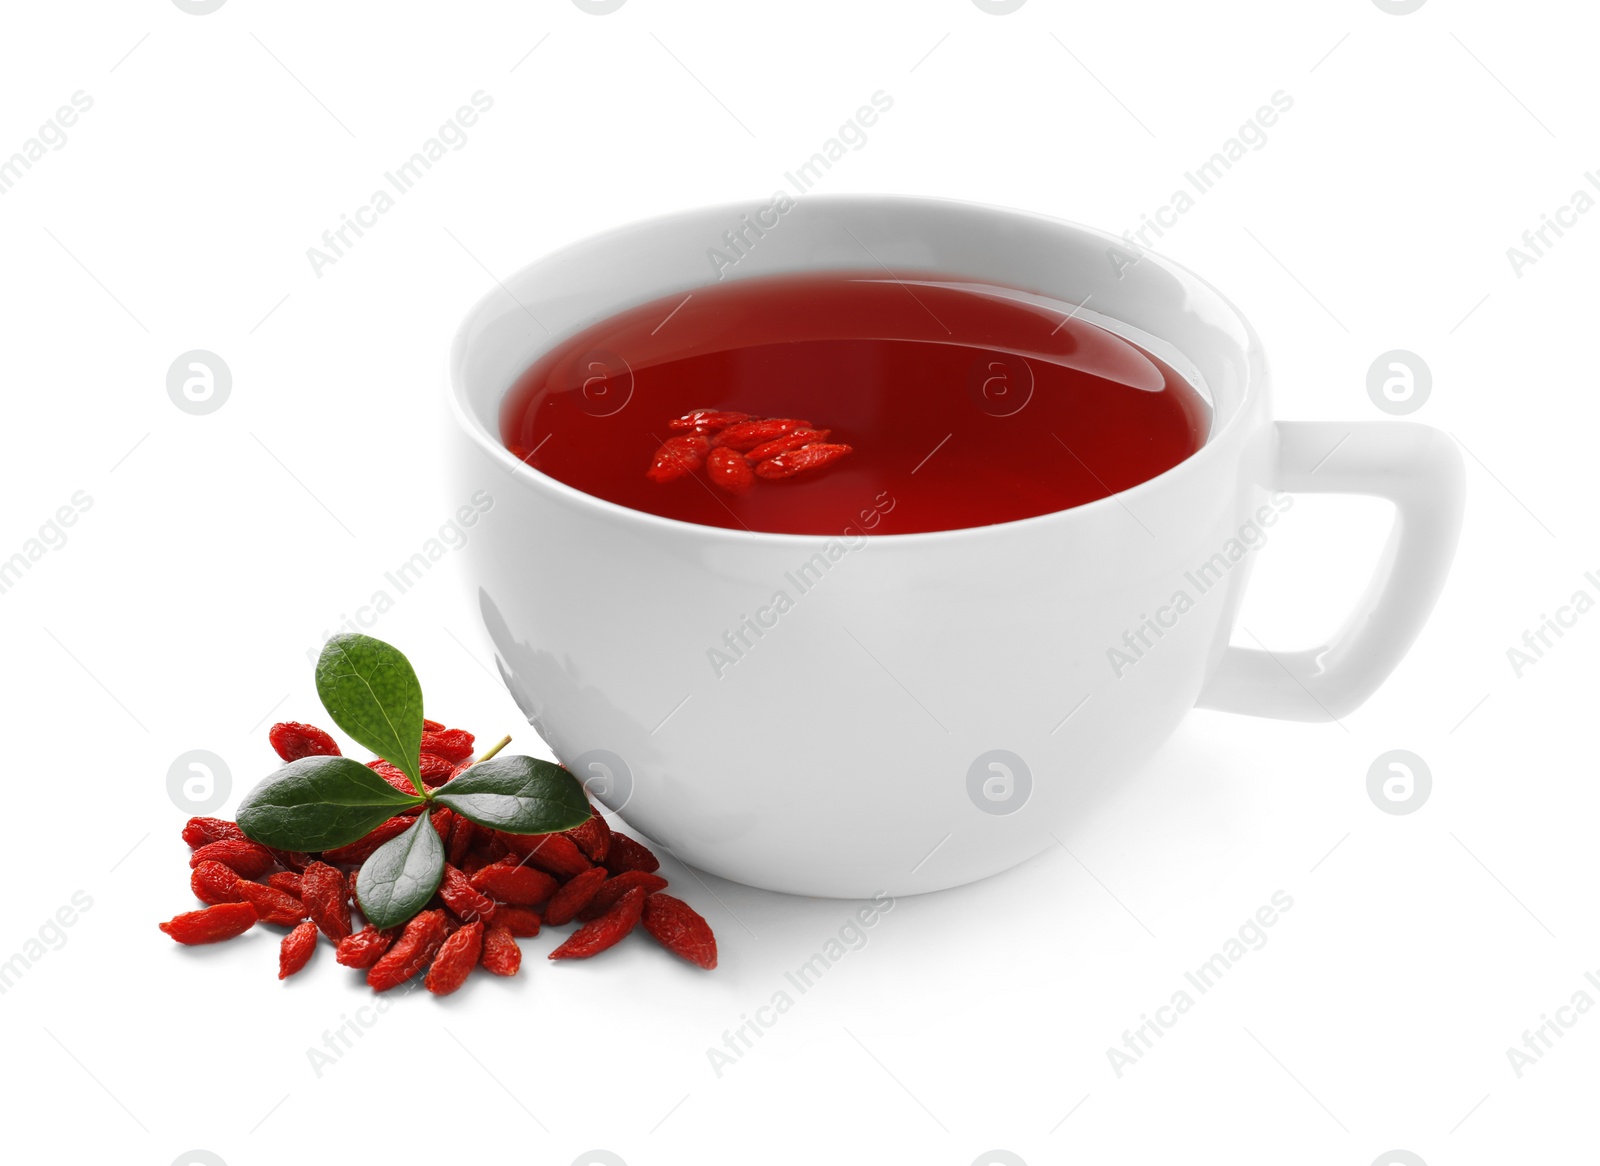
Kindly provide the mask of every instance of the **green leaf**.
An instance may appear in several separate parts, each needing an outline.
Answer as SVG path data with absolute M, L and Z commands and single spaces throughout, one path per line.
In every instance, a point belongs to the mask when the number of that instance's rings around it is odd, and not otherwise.
M 249 839 L 282 850 L 317 852 L 351 843 L 405 808 L 419 804 L 423 799 L 398 791 L 372 770 L 349 757 L 311 756 L 289 763 L 254 787 L 240 803 L 236 820 Z
M 346 633 L 328 640 L 316 665 L 316 686 L 323 704 L 336 723 L 357 742 L 397 767 L 411 779 L 419 795 L 423 793 L 419 764 L 423 716 L 423 693 L 411 664 L 397 648 L 371 637 Z
M 420 911 L 432 897 L 441 882 L 445 863 L 445 847 L 433 827 L 429 815 L 425 813 L 407 831 L 384 844 L 369 857 L 359 872 L 356 885 L 357 897 L 362 911 L 372 925 L 381 928 L 398 926 Z
M 592 813 L 581 783 L 566 769 L 547 761 L 518 755 L 502 756 L 477 764 L 435 790 L 433 800 L 480 825 L 512 833 L 531 834 L 556 832 L 580 826 Z

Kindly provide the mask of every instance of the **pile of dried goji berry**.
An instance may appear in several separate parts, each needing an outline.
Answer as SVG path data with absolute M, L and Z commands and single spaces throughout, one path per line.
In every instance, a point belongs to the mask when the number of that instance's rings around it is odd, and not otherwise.
M 643 844 L 612 829 L 591 804 L 591 816 L 578 827 L 555 834 L 514 834 L 484 827 L 444 807 L 432 810 L 432 824 L 448 848 L 443 880 L 428 906 L 397 928 L 357 927 L 356 869 L 383 844 L 411 827 L 420 808 L 390 818 L 356 842 L 317 854 L 280 851 L 251 841 L 234 821 L 192 817 L 181 834 L 191 849 L 191 889 L 207 908 L 180 914 L 159 928 L 180 944 L 205 944 L 233 938 L 260 923 L 290 928 L 280 947 L 279 979 L 300 971 L 314 955 L 319 933 L 335 944 L 337 963 L 364 971 L 374 991 L 395 989 L 426 969 L 424 986 L 440 996 L 457 990 L 476 966 L 502 977 L 517 974 L 522 958 L 517 939 L 537 936 L 543 927 L 582 924 L 548 955 L 551 960 L 588 958 L 613 946 L 640 925 L 666 949 L 706 970 L 717 966 L 716 941 L 706 921 L 683 901 L 662 893 L 667 884 L 655 855 Z M 429 789 L 443 785 L 470 766 L 474 744 L 472 733 L 424 720 L 420 772 Z M 271 727 L 270 743 L 285 763 L 311 756 L 341 754 L 333 737 L 315 726 L 286 722 Z M 413 789 L 403 772 L 379 759 L 367 765 L 404 793 Z
M 646 476 L 661 484 L 705 468 L 709 479 L 724 490 L 738 494 L 749 490 L 757 479 L 780 480 L 821 468 L 852 452 L 850 445 L 827 442 L 831 430 L 814 428 L 809 421 L 787 418 L 756 419 L 745 413 L 698 408 L 667 423 L 679 435 L 668 438 L 658 449 Z

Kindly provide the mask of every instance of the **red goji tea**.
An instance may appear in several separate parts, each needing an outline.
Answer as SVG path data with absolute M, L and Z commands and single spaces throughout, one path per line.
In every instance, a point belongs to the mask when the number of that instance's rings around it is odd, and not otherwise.
M 874 511 L 876 535 L 948 530 L 1039 516 L 1103 498 L 1168 471 L 1202 447 L 1212 415 L 1207 400 L 1170 365 L 1121 335 L 1077 315 L 1078 306 L 987 284 L 923 277 L 896 279 L 881 271 L 736 280 L 638 306 L 574 335 L 538 360 L 514 385 L 501 411 L 502 437 L 510 450 L 533 467 L 583 492 L 630 508 L 692 523 L 779 533 L 832 534 Z

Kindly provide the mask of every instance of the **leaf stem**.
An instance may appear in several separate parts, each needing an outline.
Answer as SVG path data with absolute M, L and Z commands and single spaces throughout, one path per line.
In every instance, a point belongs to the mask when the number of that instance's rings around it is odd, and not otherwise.
M 512 739 L 510 735 L 505 735 L 501 739 L 479 758 L 477 763 L 482 763 L 492 758 L 501 751 L 504 747 L 510 743 Z

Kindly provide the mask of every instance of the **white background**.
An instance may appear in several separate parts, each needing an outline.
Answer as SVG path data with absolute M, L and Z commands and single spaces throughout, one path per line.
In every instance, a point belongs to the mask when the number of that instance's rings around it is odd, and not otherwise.
M 241 1163 L 498 1158 L 567 1164 L 597 1146 L 628 1162 L 969 1162 L 998 1147 L 1028 1162 L 1206 1160 L 1367 1165 L 1395 1147 L 1440 1164 L 1578 1160 L 1592 1143 L 1600 1014 L 1587 1013 L 1519 1079 L 1505 1053 L 1600 970 L 1593 886 L 1595 672 L 1600 615 L 1588 614 L 1519 679 L 1505 653 L 1599 569 L 1591 466 L 1599 416 L 1590 353 L 1600 215 L 1587 215 L 1519 278 L 1505 253 L 1598 167 L 1589 7 L 1434 2 L 1397 17 L 1369 2 L 1086 5 L 1032 1 L 1002 17 L 962 0 L 793 4 L 632 2 L 603 17 L 561 0 L 443 5 L 237 1 L 196 17 L 163 0 L 75 5 L 8 5 L 0 41 L 0 157 L 19 147 L 79 89 L 94 106 L 0 201 L 6 379 L 0 558 L 10 557 L 79 490 L 93 505 L 0 601 L 9 820 L 0 960 L 20 951 L 79 889 L 93 904 L 0 998 L 9 1158 L 168 1163 L 193 1147 Z M 1428 629 L 1380 695 L 1341 724 L 1307 726 L 1197 713 L 1097 821 L 1074 823 L 1061 849 L 980 885 L 902 902 L 720 1078 L 706 1054 L 848 921 L 855 904 L 788 898 L 665 870 L 719 932 L 723 966 L 705 975 L 639 940 L 585 966 L 551 966 L 534 939 L 518 980 L 477 979 L 448 1001 L 408 995 L 318 1077 L 306 1054 L 370 996 L 324 947 L 306 973 L 280 985 L 270 928 L 216 949 L 178 950 L 154 924 L 194 905 L 167 767 L 191 748 L 225 758 L 237 796 L 272 766 L 267 723 L 320 718 L 307 655 L 457 508 L 441 475 L 444 354 L 457 318 L 501 276 L 564 242 L 638 217 L 712 201 L 765 198 L 880 88 L 895 105 L 817 189 L 944 195 L 1026 208 L 1120 231 L 1152 212 L 1278 89 L 1295 105 L 1159 245 L 1229 294 L 1264 336 L 1284 418 L 1377 420 L 1366 369 L 1382 351 L 1412 349 L 1433 369 L 1433 395 L 1413 418 L 1451 431 L 1468 454 L 1469 513 L 1454 576 Z M 1333 630 L 1370 572 L 1387 517 L 1378 503 L 1303 498 L 1262 554 L 1243 624 L 1269 646 L 1297 647 Z M 436 716 L 543 753 L 494 676 L 455 554 L 371 629 L 412 656 Z M 470 137 L 320 278 L 306 253 L 478 89 L 494 99 Z M 1294 905 L 1246 958 L 1119 1078 L 1106 1054 L 1279 889 Z M 1400 747 L 1427 760 L 1434 790 L 1415 814 L 1381 813 L 1365 791 L 1372 759 Z M 186 415 L 166 395 L 168 365 L 197 347 L 226 359 L 233 393 L 215 414 Z

